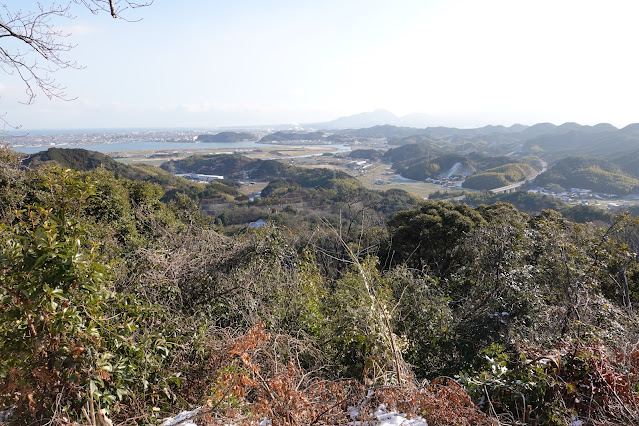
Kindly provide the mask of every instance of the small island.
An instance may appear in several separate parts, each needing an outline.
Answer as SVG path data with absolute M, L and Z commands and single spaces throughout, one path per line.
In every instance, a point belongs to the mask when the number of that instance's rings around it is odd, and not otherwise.
M 245 132 L 240 132 L 227 131 L 214 134 L 207 134 L 197 135 L 196 142 L 212 143 L 219 142 L 236 142 L 253 141 L 257 139 L 255 135 L 251 133 Z

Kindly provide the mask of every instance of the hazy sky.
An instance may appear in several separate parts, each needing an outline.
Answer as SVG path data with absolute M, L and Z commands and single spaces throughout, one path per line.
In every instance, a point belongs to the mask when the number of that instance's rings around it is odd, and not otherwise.
M 69 40 L 78 46 L 67 55 L 86 69 L 57 72 L 57 80 L 66 85 L 73 102 L 50 101 L 42 94 L 33 105 L 22 106 L 24 88 L 20 80 L 3 74 L 0 78 L 0 110 L 12 124 L 21 124 L 23 128 L 158 127 L 207 127 L 323 121 L 380 108 L 402 115 L 410 113 L 429 113 L 446 124 L 470 125 L 576 121 L 583 124 L 607 122 L 620 126 L 639 121 L 639 56 L 635 47 L 639 37 L 639 1 L 505 0 L 276 0 L 264 1 L 156 0 L 152 6 L 130 12 L 128 18 L 143 18 L 142 22 L 130 23 L 92 15 L 78 7 L 76 20 L 59 23 L 74 34 Z M 36 0 L 6 0 L 7 7 L 28 9 Z

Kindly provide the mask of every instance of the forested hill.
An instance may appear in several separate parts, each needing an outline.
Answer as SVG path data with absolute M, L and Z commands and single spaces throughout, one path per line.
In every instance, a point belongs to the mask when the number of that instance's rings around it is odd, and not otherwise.
M 522 148 L 526 152 L 535 152 L 550 158 L 559 158 L 563 156 L 575 155 L 589 157 L 604 157 L 609 158 L 623 152 L 639 152 L 639 128 L 635 125 L 630 125 L 621 129 L 611 128 L 611 126 L 601 125 L 590 127 L 576 125 L 566 129 L 568 132 L 542 134 L 532 138 L 528 138 Z
M 229 131 L 213 134 L 208 134 L 198 135 L 196 141 L 201 142 L 232 142 L 251 141 L 256 140 L 256 136 L 254 134 L 246 132 L 236 132 Z
M 602 193 L 624 195 L 639 191 L 639 180 L 636 176 L 639 172 L 635 170 L 634 177 L 624 172 L 621 167 L 607 160 L 601 159 L 589 159 L 582 157 L 567 157 L 558 161 L 548 170 L 537 177 L 535 183 L 539 186 L 555 184 L 565 188 L 582 188 Z
M 604 123 L 591 126 L 574 123 L 566 123 L 559 125 L 548 123 L 540 123 L 530 126 L 516 124 L 509 127 L 491 125 L 478 128 L 464 129 L 445 127 L 429 127 L 425 128 L 401 127 L 390 125 L 380 125 L 367 128 L 340 130 L 335 133 L 357 137 L 380 138 L 387 138 L 393 144 L 398 145 L 408 142 L 402 139 L 417 136 L 425 136 L 435 140 L 440 139 L 458 141 L 462 140 L 475 141 L 483 140 L 497 142 L 518 142 L 523 143 L 538 138 L 553 138 L 560 146 L 571 138 L 570 133 L 575 133 L 587 139 L 595 139 L 605 133 L 614 138 L 621 138 L 635 131 L 633 125 L 628 126 L 623 129 L 618 129 L 610 124 Z
M 342 171 L 323 169 L 310 169 L 290 165 L 274 160 L 254 160 L 238 154 L 207 154 L 205 155 L 194 155 L 184 159 L 166 162 L 161 165 L 161 169 L 183 173 L 196 173 L 220 175 L 230 178 L 241 180 L 245 178 L 255 180 L 272 180 L 278 178 L 286 178 L 295 180 L 298 184 L 304 187 L 328 187 L 330 179 L 338 179 L 350 181 L 354 185 L 361 186 L 357 179 Z
M 48 163 L 56 163 L 63 167 L 78 170 L 92 170 L 100 167 L 112 172 L 126 176 L 132 174 L 132 168 L 125 165 L 100 152 L 74 148 L 50 148 L 47 150 L 30 155 L 22 162 L 27 166 L 34 167 Z
M 538 157 L 530 156 L 517 158 L 506 156 L 488 156 L 477 152 L 465 153 L 443 153 L 441 148 L 425 142 L 402 145 L 396 148 L 388 149 L 382 158 L 393 163 L 393 167 L 401 176 L 410 179 L 423 181 L 429 179 L 456 178 L 460 179 L 464 178 L 463 187 L 471 189 L 488 190 L 524 181 L 535 176 L 537 172 L 542 171 L 542 163 Z
M 128 165 L 121 163 L 102 153 L 81 149 L 72 149 L 51 148 L 47 150 L 30 155 L 23 160 L 24 165 L 32 168 L 48 164 L 54 164 L 79 171 L 89 171 L 101 169 L 114 173 L 116 177 L 120 177 L 136 181 L 143 181 L 158 184 L 166 191 L 166 197 L 171 197 L 177 193 L 182 192 L 197 200 L 204 198 L 220 198 L 237 197 L 242 194 L 228 182 L 221 181 L 213 182 L 205 186 L 200 185 L 156 167 L 148 165 Z
M 261 138 L 259 142 L 264 143 L 299 141 L 306 141 L 317 142 L 334 143 L 347 142 L 352 140 L 352 137 L 338 134 L 329 134 L 318 131 L 314 132 L 289 132 L 277 131 Z

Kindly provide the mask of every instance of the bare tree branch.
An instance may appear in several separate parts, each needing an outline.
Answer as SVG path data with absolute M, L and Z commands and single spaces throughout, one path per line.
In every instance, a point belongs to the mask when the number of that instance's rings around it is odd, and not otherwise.
M 65 87 L 56 81 L 53 75 L 56 71 L 67 68 L 83 68 L 74 61 L 67 58 L 66 54 L 76 46 L 66 41 L 71 34 L 60 29 L 60 21 L 74 19 L 72 12 L 74 5 L 84 6 L 94 14 L 108 13 L 114 18 L 126 20 L 125 11 L 151 5 L 153 0 L 138 3 L 131 0 L 66 0 L 61 4 L 51 0 L 49 4 L 36 3 L 32 10 L 16 9 L 8 7 L 6 3 L 0 1 L 0 70 L 6 74 L 19 76 L 25 86 L 26 100 L 22 103 L 29 104 L 34 102 L 37 94 L 42 93 L 50 99 L 55 98 L 70 100 Z
M 51 74 L 60 69 L 67 68 L 79 68 L 77 63 L 64 58 L 64 54 L 75 47 L 64 40 L 69 35 L 53 25 L 53 19 L 58 18 L 72 19 L 68 5 L 64 6 L 52 4 L 47 9 L 40 3 L 35 11 L 24 12 L 20 9 L 14 12 L 3 3 L 0 3 L 0 69 L 8 75 L 18 75 L 25 85 L 25 90 L 27 98 L 25 103 L 30 104 L 35 100 L 37 90 L 43 93 L 50 99 L 54 97 L 63 99 L 67 98 L 64 87 L 57 83 Z
M 150 6 L 155 0 L 151 0 L 143 1 L 138 3 L 131 0 L 73 0 L 74 3 L 83 5 L 91 11 L 92 13 L 97 14 L 101 12 L 107 12 L 114 18 L 129 20 L 123 17 L 123 12 L 129 9 L 133 9 Z

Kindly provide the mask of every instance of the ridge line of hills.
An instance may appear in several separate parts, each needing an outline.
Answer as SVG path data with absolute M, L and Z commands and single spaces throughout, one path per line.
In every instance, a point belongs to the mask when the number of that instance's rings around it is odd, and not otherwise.
M 386 125 L 424 129 L 429 128 L 434 129 L 438 128 L 451 129 L 468 130 L 487 129 L 489 133 L 496 132 L 519 132 L 527 128 L 542 125 L 557 126 L 550 123 L 539 123 L 531 126 L 517 123 L 510 126 L 496 125 L 488 125 L 480 127 L 462 127 L 438 125 L 435 123 L 442 123 L 442 119 L 427 114 L 415 113 L 409 114 L 402 116 L 398 116 L 387 110 L 379 109 L 378 110 L 340 117 L 336 119 L 324 122 L 303 123 L 301 127 L 305 129 L 315 129 L 336 130 L 353 129 Z M 602 123 L 588 127 L 598 128 L 598 130 L 607 130 L 618 129 L 614 126 L 607 123 Z M 564 124 L 580 126 L 578 124 L 569 122 Z
M 592 126 L 569 122 L 558 125 L 547 123 L 540 123 L 530 126 L 516 124 L 509 127 L 498 125 L 490 125 L 477 128 L 465 129 L 438 126 L 421 128 L 400 126 L 390 124 L 376 125 L 369 127 L 338 129 L 323 128 L 319 130 L 285 131 L 281 130 L 259 137 L 248 132 L 238 132 L 228 131 L 212 134 L 202 134 L 196 139 L 201 142 L 240 142 L 253 139 L 263 143 L 289 142 L 302 140 L 307 141 L 333 143 L 346 143 L 361 138 L 387 138 L 390 145 L 401 145 L 406 142 L 415 142 L 404 138 L 415 137 L 441 138 L 449 142 L 470 141 L 481 141 L 493 143 L 523 143 L 521 149 L 525 151 L 543 151 L 552 154 L 562 154 L 575 155 L 574 149 L 590 150 L 597 145 L 604 145 L 617 149 L 624 149 L 635 141 L 639 147 L 639 124 L 631 124 L 619 129 L 608 123 L 602 123 Z

